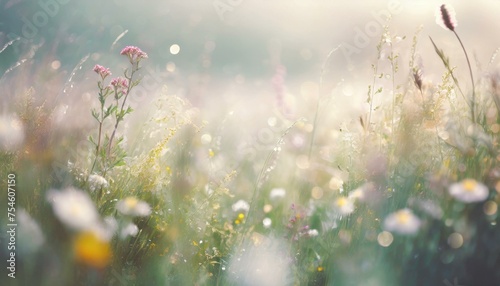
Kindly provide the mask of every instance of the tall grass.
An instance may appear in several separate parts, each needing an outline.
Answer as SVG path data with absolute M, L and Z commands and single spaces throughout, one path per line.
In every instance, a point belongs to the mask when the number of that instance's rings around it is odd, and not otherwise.
M 1 282 L 16 285 L 436 285 L 456 281 L 462 285 L 498 285 L 500 260 L 498 217 L 500 171 L 498 146 L 500 138 L 500 77 L 494 73 L 473 83 L 471 101 L 459 99 L 461 75 L 435 41 L 431 43 L 444 64 L 440 82 L 430 83 L 415 60 L 419 47 L 419 31 L 413 38 L 409 58 L 403 58 L 405 37 L 399 37 L 387 26 L 376 48 L 372 81 L 368 87 L 368 111 L 357 120 L 348 120 L 333 141 L 329 134 L 322 134 L 317 125 L 329 126 L 330 122 L 318 122 L 319 102 L 311 131 L 301 119 L 293 124 L 281 118 L 283 127 L 274 145 L 250 158 L 237 154 L 209 135 L 218 134 L 235 143 L 235 136 L 221 133 L 217 121 L 214 127 L 200 117 L 200 109 L 191 105 L 188 100 L 163 89 L 145 118 L 127 116 L 134 111 L 127 108 L 126 99 L 132 88 L 142 83 L 133 79 L 135 71 L 140 75 L 138 61 L 131 60 L 132 70 L 124 74 L 126 81 L 107 87 L 103 69 L 95 69 L 98 83 L 94 101 L 99 108 L 86 114 L 93 121 L 90 144 L 75 130 L 59 134 L 49 119 L 54 111 L 33 101 L 34 91 L 29 89 L 13 111 L 21 123 L 25 137 L 17 148 L 6 148 L 8 137 L 2 128 L 16 128 L 10 121 L 0 117 L 1 175 L 15 171 L 17 178 L 17 208 L 27 210 L 19 219 L 16 281 L 2 275 Z M 310 145 L 294 143 L 293 138 L 311 138 Z M 402 76 L 400 67 L 407 61 L 410 73 Z M 126 132 L 118 128 L 128 124 L 133 131 Z M 48 130 L 51 136 L 31 136 Z M 334 48 L 326 58 L 321 77 L 326 67 Z M 5 260 L 8 254 L 3 246 L 0 254 Z M 7 201 L 6 193 L 2 193 L 2 203 Z M 389 74 L 389 84 L 381 87 Z M 0 187 L 5 190 L 5 180 L 1 180 Z M 2 229 L 7 223 L 2 215 Z M 375 101 L 375 97 L 391 99 Z

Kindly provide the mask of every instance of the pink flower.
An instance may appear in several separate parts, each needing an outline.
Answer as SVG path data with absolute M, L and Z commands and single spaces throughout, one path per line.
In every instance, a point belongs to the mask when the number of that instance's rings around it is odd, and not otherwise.
M 144 58 L 148 58 L 148 55 L 139 48 L 135 46 L 126 46 L 121 52 L 120 54 L 122 55 L 126 55 L 129 59 L 131 63 L 139 62 L 140 60 Z
M 112 79 L 111 84 L 114 87 L 128 87 L 128 83 L 126 79 L 124 78 L 119 77 L 117 78 Z
M 127 79 L 120 77 L 116 77 L 118 78 L 113 78 L 110 83 L 113 88 L 115 91 L 120 90 L 121 90 L 122 93 L 127 93 L 128 86 L 128 82 Z
M 106 68 L 100 65 L 95 65 L 93 71 L 99 74 L 101 77 L 103 79 L 112 74 L 109 69 L 110 68 Z

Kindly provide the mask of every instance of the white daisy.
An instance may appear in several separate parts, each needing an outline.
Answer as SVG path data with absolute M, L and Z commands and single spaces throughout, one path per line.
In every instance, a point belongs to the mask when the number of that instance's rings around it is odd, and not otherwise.
M 354 210 L 354 203 L 352 199 L 345 197 L 339 197 L 335 200 L 334 205 L 334 207 L 339 214 L 343 215 L 347 215 L 353 212 Z
M 329 185 L 330 189 L 336 191 L 338 190 L 342 192 L 343 182 L 344 184 L 343 180 L 337 177 L 332 177 L 330 181 L 329 180 Z
M 140 216 L 142 217 L 147 216 L 151 214 L 151 208 L 149 204 L 134 197 L 128 197 L 126 198 L 121 200 L 117 202 L 116 208 L 119 212 L 125 215 L 134 216 Z
M 285 197 L 286 193 L 286 190 L 282 188 L 275 188 L 271 190 L 270 195 L 270 199 L 273 200 L 277 200 Z
M 415 234 L 419 229 L 421 225 L 420 219 L 414 215 L 410 209 L 405 208 L 390 214 L 385 218 L 384 223 L 384 229 L 391 232 L 408 235 Z
M 116 232 L 118 228 L 118 223 L 114 217 L 109 216 L 105 218 L 104 218 L 103 222 L 95 225 L 89 230 L 97 236 L 103 241 L 110 241 Z
M 308 236 L 313 237 L 315 237 L 319 235 L 319 234 L 318 230 L 314 229 L 311 229 L 307 231 Z
M 266 217 L 267 218 L 264 218 L 262 222 L 264 227 L 267 228 L 271 227 L 272 221 L 271 219 Z
M 451 196 L 460 201 L 467 203 L 480 202 L 486 200 L 489 194 L 488 187 L 481 183 L 473 179 L 465 179 L 460 182 L 455 183 L 449 186 L 448 190 Z
M 123 227 L 120 233 L 120 237 L 122 238 L 126 238 L 128 236 L 132 236 L 134 237 L 138 234 L 139 230 L 139 229 L 137 225 L 133 223 L 130 223 Z
M 238 200 L 237 202 L 232 205 L 232 210 L 235 212 L 246 212 L 248 211 L 250 207 L 249 203 L 244 200 Z
M 90 191 L 94 192 L 95 191 L 103 188 L 107 188 L 109 185 L 107 181 L 104 177 L 101 176 L 96 174 L 93 174 L 89 176 L 88 180 Z
M 88 195 L 84 192 L 73 187 L 68 187 L 62 191 L 50 190 L 47 194 L 47 199 L 52 205 L 55 214 L 58 219 L 67 226 L 75 230 L 88 230 L 95 226 L 99 221 L 99 216 L 94 204 Z

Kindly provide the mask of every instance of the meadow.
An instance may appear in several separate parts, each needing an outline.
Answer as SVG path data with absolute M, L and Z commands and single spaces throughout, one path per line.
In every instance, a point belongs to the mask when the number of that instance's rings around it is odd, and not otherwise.
M 64 60 L 68 55 L 45 50 L 47 43 L 35 45 L 20 38 L 5 39 L 0 56 L 12 58 L 0 78 L 0 85 L 5 92 L 0 111 L 0 202 L 3 210 L 0 220 L 1 285 L 399 285 L 500 285 L 500 236 L 498 208 L 500 201 L 500 77 L 496 50 L 483 63 L 472 57 L 471 43 L 461 38 L 460 18 L 449 5 L 437 6 L 436 22 L 424 25 L 441 25 L 447 37 L 428 37 L 418 23 L 403 35 L 388 17 L 372 37 L 369 26 L 350 42 L 332 46 L 314 56 L 317 63 L 306 70 L 316 79 L 303 81 L 286 64 L 295 65 L 279 43 L 270 41 L 269 71 L 254 81 L 235 67 L 209 72 L 211 52 L 218 49 L 217 42 L 207 41 L 198 56 L 203 71 L 185 75 L 182 63 L 171 62 L 155 70 L 160 57 L 137 38 L 129 46 L 127 30 L 120 30 L 103 51 L 90 52 L 70 66 Z M 355 44 L 363 39 L 372 56 L 368 62 L 354 61 L 341 66 L 335 61 L 362 48 Z M 205 96 L 213 81 L 217 81 L 218 72 L 231 74 L 231 80 L 216 91 L 220 96 Z M 364 83 L 336 75 L 355 69 L 369 70 L 370 80 Z M 162 48 L 169 56 L 183 53 L 185 45 L 173 44 Z M 242 7 L 217 5 L 217 15 Z M 427 61 L 438 67 L 436 74 L 425 73 Z M 394 6 L 387 6 L 372 20 L 387 12 L 397 14 Z M 313 58 L 311 50 L 301 50 L 301 57 Z M 233 96 L 250 87 L 243 99 Z M 73 38 L 78 45 L 83 38 Z

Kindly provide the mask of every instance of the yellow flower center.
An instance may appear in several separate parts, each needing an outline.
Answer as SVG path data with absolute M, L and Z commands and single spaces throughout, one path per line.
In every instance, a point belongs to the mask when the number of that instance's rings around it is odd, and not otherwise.
M 79 234 L 74 241 L 74 249 L 76 260 L 87 265 L 97 268 L 103 268 L 108 265 L 111 260 L 112 255 L 110 246 L 108 242 L 102 240 L 95 234 L 91 232 L 85 232 Z
M 137 198 L 133 197 L 129 197 L 125 199 L 125 204 L 127 207 L 127 208 L 131 209 L 136 207 L 138 203 L 138 202 Z
M 341 208 L 347 204 L 348 202 L 346 198 L 342 197 L 340 199 L 339 197 L 336 201 L 336 205 Z
M 477 182 L 473 179 L 467 179 L 463 181 L 462 184 L 465 191 L 472 192 L 476 190 Z
M 398 223 L 403 224 L 407 224 L 409 222 L 410 218 L 410 214 L 406 211 L 400 211 L 396 213 L 396 218 L 398 222 Z

